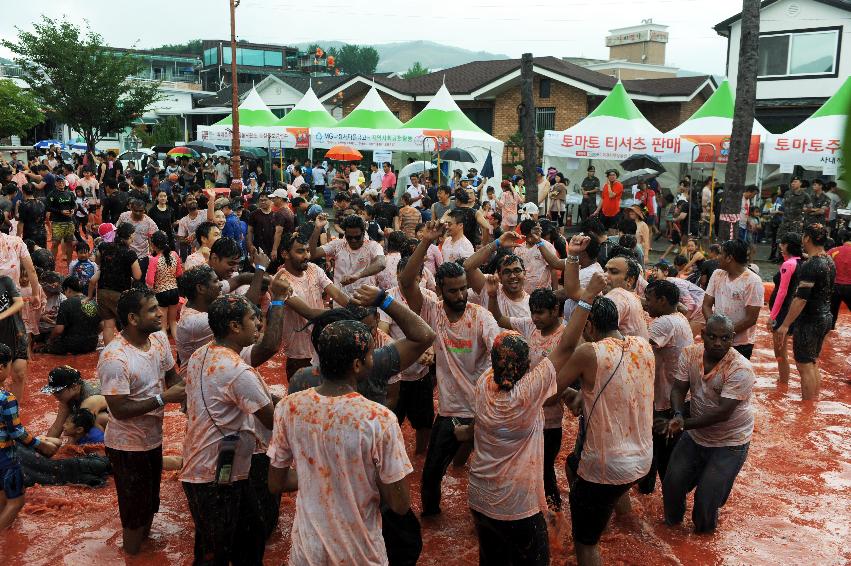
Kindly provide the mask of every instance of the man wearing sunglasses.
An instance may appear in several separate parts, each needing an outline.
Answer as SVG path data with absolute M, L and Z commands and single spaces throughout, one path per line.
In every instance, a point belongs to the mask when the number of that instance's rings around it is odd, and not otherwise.
M 317 245 L 323 228 L 328 224 L 327 216 L 322 214 L 317 217 L 309 242 L 311 261 L 324 257 L 334 261 L 334 282 L 348 294 L 363 285 L 377 286 L 375 276 L 385 269 L 386 262 L 382 246 L 366 237 L 366 223 L 360 216 L 354 215 L 348 216 L 340 223 L 344 238 L 333 240 L 322 246 Z

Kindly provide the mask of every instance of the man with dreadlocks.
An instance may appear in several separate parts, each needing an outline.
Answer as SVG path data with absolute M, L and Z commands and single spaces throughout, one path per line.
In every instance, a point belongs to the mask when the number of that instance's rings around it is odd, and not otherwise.
M 434 423 L 423 469 L 421 494 L 422 498 L 422 516 L 440 514 L 440 486 L 449 464 L 461 445 L 455 434 L 455 428 L 462 424 L 469 424 L 473 417 L 473 391 L 475 379 L 485 371 L 490 364 L 488 353 L 499 330 L 493 316 L 483 307 L 468 302 L 467 278 L 463 268 L 456 263 L 443 263 L 434 277 L 442 299 L 438 301 L 424 296 L 417 282 L 419 271 L 429 246 L 443 235 L 443 225 L 431 220 L 423 231 L 421 241 L 398 277 L 400 287 L 410 308 L 421 316 L 438 334 L 434 344 L 437 384 L 439 395 L 439 413 Z M 523 293 L 521 280 L 519 290 Z
M 370 377 L 379 351 L 388 360 L 380 363 L 393 366 L 393 374 L 415 362 L 434 340 L 435 333 L 402 302 L 375 287 L 362 286 L 354 291 L 352 302 L 360 306 L 377 306 L 410 331 L 405 338 L 375 351 L 371 330 L 360 321 L 339 319 L 313 332 L 314 344 L 320 360 L 321 382 L 319 386 L 288 395 L 275 409 L 273 439 L 268 451 L 272 466 L 269 475 L 269 487 L 274 492 L 298 490 L 289 564 L 387 564 L 399 550 L 387 536 L 382 540 L 382 522 L 385 533 L 398 523 L 413 522 L 418 532 L 419 526 L 410 510 L 410 496 L 405 478 L 413 469 L 408 459 L 398 421 L 391 411 L 357 393 L 358 384 Z M 346 309 L 334 309 L 319 318 L 329 318 Z M 381 514 L 381 502 L 389 509 Z
M 474 450 L 470 466 L 468 497 L 479 540 L 480 564 L 502 563 L 533 566 L 549 564 L 547 528 L 543 513 L 547 509 L 544 484 L 544 447 L 542 406 L 549 397 L 559 398 L 568 385 L 571 374 L 563 370 L 576 348 L 584 325 L 584 315 L 574 315 L 565 331 L 554 333 L 561 338 L 543 355 L 531 351 L 532 344 L 514 330 L 504 331 L 496 337 L 491 354 L 492 367 L 479 377 L 475 386 Z M 592 301 L 605 285 L 605 276 L 597 275 L 592 279 L 583 298 Z M 557 299 L 549 290 L 550 317 L 558 323 Z M 533 292 L 531 301 L 538 302 L 539 297 L 548 290 L 538 289 Z

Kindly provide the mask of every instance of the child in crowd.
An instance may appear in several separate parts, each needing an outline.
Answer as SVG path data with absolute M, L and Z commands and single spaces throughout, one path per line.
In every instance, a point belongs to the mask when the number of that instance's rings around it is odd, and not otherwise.
M 95 425 L 96 420 L 95 416 L 89 409 L 83 408 L 79 408 L 68 416 L 63 426 L 62 436 L 68 438 L 69 443 L 78 445 L 99 444 L 103 444 L 104 440 L 104 431 Z
M 41 278 L 42 288 L 46 297 L 46 301 L 39 320 L 38 327 L 39 334 L 37 340 L 40 341 L 46 341 L 56 324 L 56 320 L 61 302 L 65 300 L 65 296 L 61 292 L 61 285 L 62 277 L 55 271 L 48 271 L 43 274 Z
M 32 344 L 34 337 L 39 334 L 38 326 L 41 315 L 41 309 L 33 309 L 32 292 L 29 282 L 28 274 L 25 270 L 21 270 L 19 281 L 20 285 L 20 295 L 23 299 L 24 305 L 20 313 L 28 339 L 27 341 L 28 349 L 28 358 L 31 358 L 32 350 Z
M 0 495 L 0 533 L 10 527 L 25 503 L 25 490 L 23 473 L 16 456 L 16 445 L 20 444 L 49 458 L 56 452 L 57 446 L 51 443 L 43 442 L 29 434 L 22 424 L 15 396 L 3 388 L 12 359 L 12 351 L 6 344 L 0 344 L 0 418 L 0 477 L 2 481 Z
M 87 242 L 82 241 L 76 244 L 77 259 L 73 260 L 69 265 L 69 275 L 77 277 L 80 282 L 83 289 L 83 294 L 88 295 L 89 283 L 94 276 L 98 269 L 97 265 L 90 260 L 90 248 Z

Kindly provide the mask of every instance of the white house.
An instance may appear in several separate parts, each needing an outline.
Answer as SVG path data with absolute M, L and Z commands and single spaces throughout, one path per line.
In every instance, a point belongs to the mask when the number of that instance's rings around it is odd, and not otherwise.
M 756 98 L 756 118 L 770 130 L 776 133 L 787 131 L 808 117 L 841 86 L 847 76 L 851 75 L 851 0 L 766 0 L 761 2 L 760 13 L 759 65 Z M 738 68 L 741 22 L 741 13 L 718 23 L 714 29 L 722 36 L 728 38 L 727 61 L 727 75 L 733 89 L 736 84 Z

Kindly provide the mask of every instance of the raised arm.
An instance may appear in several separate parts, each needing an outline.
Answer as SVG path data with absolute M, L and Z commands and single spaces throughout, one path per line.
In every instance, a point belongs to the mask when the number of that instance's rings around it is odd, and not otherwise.
M 567 246 L 568 257 L 564 263 L 564 271 L 563 275 L 564 293 L 565 297 L 575 301 L 579 299 L 582 292 L 579 279 L 579 254 L 583 252 L 587 247 L 590 241 L 590 237 L 581 235 L 577 235 L 572 237 Z
M 376 287 L 364 285 L 355 290 L 352 302 L 360 306 L 367 307 L 373 306 L 382 308 L 395 322 L 404 335 L 404 339 L 393 342 L 399 354 L 400 364 L 400 370 L 404 370 L 419 359 L 422 354 L 432 345 L 436 334 L 427 323 L 400 300 L 392 300 L 388 306 L 384 307 L 387 301 L 388 294 Z
M 498 303 L 499 279 L 496 275 L 485 275 L 487 292 L 489 297 L 488 304 L 488 308 L 499 326 L 502 328 L 511 330 L 512 326 L 510 322 L 510 318 L 502 314 Z
M 272 301 L 266 315 L 264 332 L 261 340 L 251 349 L 251 366 L 257 368 L 274 356 L 280 350 L 283 332 L 283 320 L 285 309 L 284 305 L 275 303 L 282 303 L 288 298 L 292 291 L 289 281 L 284 276 L 286 271 L 280 270 L 271 281 L 269 289 Z
M 257 249 L 252 257 L 252 262 L 255 266 L 255 270 L 248 290 L 245 297 L 254 304 L 259 304 L 261 299 L 262 287 L 267 268 L 270 263 L 270 259 L 261 249 Z
M 579 304 L 574 310 L 568 323 L 557 345 L 550 353 L 548 357 L 558 372 L 567 364 L 578 345 L 590 311 L 590 306 L 598 295 L 606 286 L 607 278 L 605 274 L 598 272 L 593 275 L 591 280 L 583 292 Z M 584 236 L 574 236 L 573 241 Z
M 417 313 L 421 312 L 423 297 L 420 288 L 416 280 L 425 259 L 429 246 L 443 235 L 444 227 L 440 222 L 433 220 L 428 222 L 423 230 L 423 236 L 415 250 L 397 279 L 401 290 L 411 310 Z
M 508 231 L 501 235 L 499 239 L 493 241 L 488 244 L 483 246 L 472 255 L 465 260 L 463 266 L 466 272 L 468 285 L 471 289 L 477 293 L 481 293 L 486 284 L 485 277 L 479 268 L 489 260 L 499 247 L 505 247 L 512 248 L 517 247 L 518 244 L 516 232 Z
M 547 245 L 545 241 L 542 238 L 542 231 L 539 225 L 536 225 L 532 230 L 530 234 L 527 238 L 527 242 L 538 248 L 543 258 L 551 269 L 561 271 L 564 269 L 564 260 L 559 259 Z
M 311 259 L 314 260 L 325 256 L 325 250 L 320 246 L 318 246 L 319 239 L 323 228 L 327 226 L 328 222 L 327 216 L 325 213 L 321 213 L 315 218 L 314 229 L 308 242 Z

